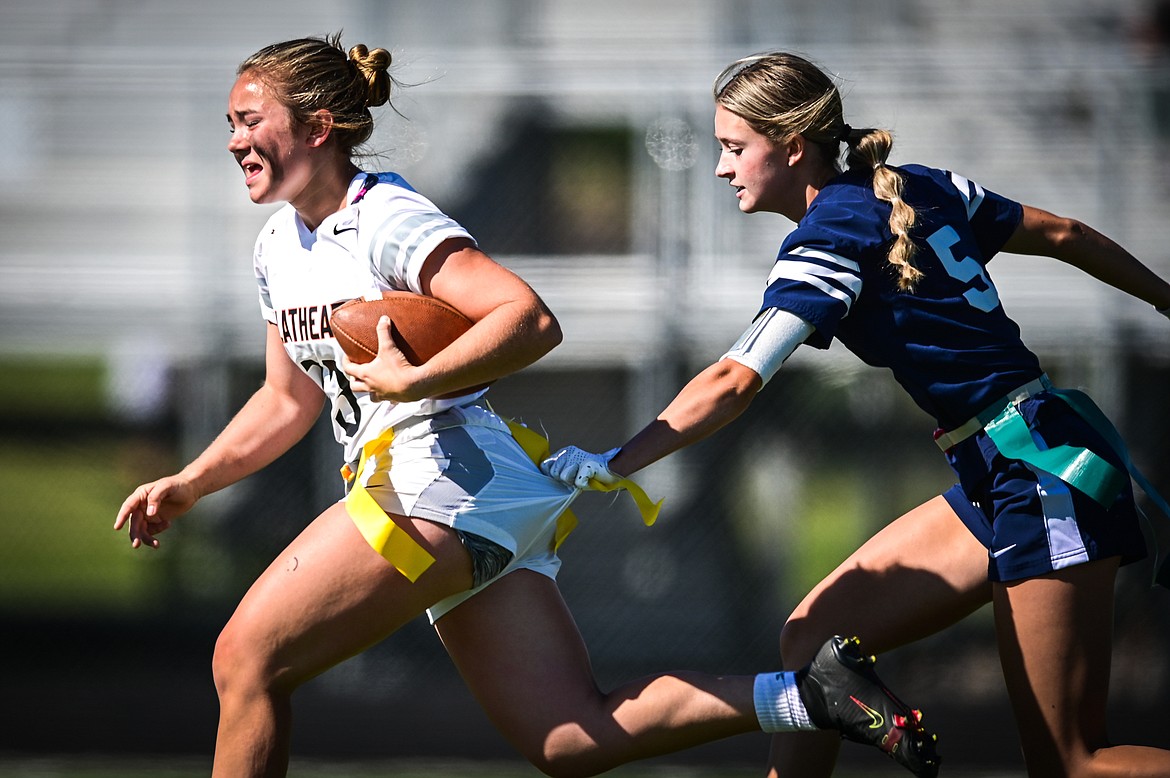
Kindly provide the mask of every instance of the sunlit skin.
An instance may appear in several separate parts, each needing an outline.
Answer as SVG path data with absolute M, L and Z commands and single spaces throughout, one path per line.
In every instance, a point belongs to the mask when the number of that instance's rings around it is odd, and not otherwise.
M 345 157 L 339 162 L 338 157 L 344 153 L 333 143 L 327 143 L 332 128 L 328 111 L 318 111 L 318 122 L 311 124 L 297 122 L 286 107 L 278 101 L 270 88 L 251 71 L 239 76 L 230 93 L 227 117 L 231 134 L 227 147 L 242 169 L 251 201 L 260 204 L 290 202 L 310 230 L 314 230 L 324 218 L 344 207 L 348 186 L 358 169 Z
M 806 143 L 800 134 L 783 143 L 777 143 L 754 129 L 741 117 L 717 104 L 714 117 L 715 136 L 720 146 L 720 155 L 715 171 L 717 177 L 726 179 L 735 188 L 740 210 L 745 213 L 768 212 L 780 213 L 796 223 L 803 217 L 813 199 L 834 172 L 830 166 L 824 164 L 815 146 Z
M 434 560 L 417 579 L 404 575 L 368 542 L 344 502 L 334 502 L 306 527 L 250 586 L 217 640 L 211 666 L 220 707 L 212 775 L 218 778 L 288 774 L 295 689 L 418 619 L 426 609 L 474 586 L 472 560 L 450 517 L 386 515 L 398 538 L 409 537 Z M 506 740 L 546 775 L 597 775 L 624 763 L 759 729 L 752 675 L 654 674 L 603 692 L 594 677 L 587 648 L 553 578 L 537 570 L 517 568 L 434 622 L 442 644 L 473 695 Z M 557 320 L 530 286 L 480 250 L 460 229 L 441 227 L 445 240 L 407 247 L 421 293 L 452 304 L 475 324 L 424 365 L 410 365 L 393 343 L 387 322 L 379 327 L 379 356 L 365 365 L 342 364 L 351 374 L 350 388 L 402 402 L 431 397 L 508 375 L 533 364 L 562 340 Z M 228 145 L 253 202 L 273 206 L 287 201 L 303 225 L 326 233 L 333 214 L 347 208 L 347 190 L 359 174 L 348 147 L 364 130 L 340 121 L 355 110 L 342 96 L 323 94 L 338 113 L 290 108 L 279 89 L 305 90 L 303 77 L 281 72 L 242 74 L 231 88 L 227 114 L 231 135 Z M 177 473 L 141 485 L 121 504 L 113 529 L 128 531 L 132 547 L 158 548 L 156 536 L 204 496 L 224 489 L 269 466 L 316 428 L 328 397 L 307 366 L 294 362 L 275 323 L 266 325 L 264 381 L 204 451 Z M 336 250 L 342 238 L 302 264 L 299 250 L 285 251 L 279 238 L 261 259 L 294 265 L 279 282 L 294 304 L 313 293 L 310 281 L 337 262 L 348 265 L 335 289 L 363 293 L 386 278 L 370 248 L 354 238 L 347 258 Z M 427 203 L 399 204 L 391 184 L 380 184 L 374 197 L 365 199 L 366 231 L 375 232 L 405 212 L 428 213 Z M 508 470 L 495 493 L 516 488 L 519 500 L 545 500 L 537 490 L 549 486 L 533 467 Z M 451 470 L 464 472 L 463 445 L 474 446 L 469 462 L 509 445 L 503 430 L 483 429 L 496 439 L 479 450 L 480 437 L 461 444 Z M 550 511 L 572 497 L 555 488 L 548 497 L 549 515 L 533 515 L 536 554 L 557 516 Z M 299 40 L 275 45 L 273 69 L 313 42 Z M 339 63 L 340 39 L 322 42 L 315 50 Z M 277 234 L 295 239 L 299 231 L 282 209 Z M 382 67 L 362 60 L 358 70 L 380 82 Z M 348 267 L 354 264 L 369 268 L 368 284 Z M 385 468 L 385 494 L 395 490 L 390 468 Z

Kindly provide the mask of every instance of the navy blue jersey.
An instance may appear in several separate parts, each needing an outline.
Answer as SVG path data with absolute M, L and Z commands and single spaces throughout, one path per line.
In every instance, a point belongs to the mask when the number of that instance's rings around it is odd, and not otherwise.
M 906 180 L 902 197 L 916 210 L 916 222 L 910 234 L 918 249 L 914 262 L 924 274 L 912 292 L 898 290 L 898 271 L 886 259 L 893 240 L 888 224 L 891 206 L 875 197 L 870 176 L 849 171 L 834 178 L 819 193 L 795 229 L 785 239 L 769 278 L 761 310 L 775 307 L 796 314 L 816 327 L 807 343 L 826 349 L 834 337 L 869 365 L 888 368 L 913 399 L 944 428 L 954 428 L 1006 394 L 1042 374 L 1037 358 L 1021 341 L 1019 328 L 1006 314 L 985 267 L 1021 223 L 1022 206 L 948 171 L 912 165 L 898 168 Z

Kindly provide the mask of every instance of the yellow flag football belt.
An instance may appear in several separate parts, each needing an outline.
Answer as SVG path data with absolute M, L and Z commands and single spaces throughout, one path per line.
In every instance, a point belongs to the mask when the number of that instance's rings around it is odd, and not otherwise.
M 434 557 L 388 515 L 369 493 L 363 482 L 362 475 L 368 462 L 375 459 L 391 446 L 394 436 L 393 428 L 363 446 L 356 474 L 347 463 L 341 470 L 342 477 L 353 485 L 345 499 L 346 511 L 369 545 L 411 582 L 415 581 L 435 562 Z M 605 485 L 593 480 L 590 484 L 597 490 L 606 492 L 625 489 L 633 499 L 646 526 L 654 525 L 664 500 L 653 502 L 633 479 L 624 478 L 612 485 Z M 550 455 L 550 444 L 546 437 L 517 422 L 505 420 L 513 437 L 536 466 Z M 554 545 L 556 551 L 577 525 L 579 520 L 567 507 L 557 518 Z

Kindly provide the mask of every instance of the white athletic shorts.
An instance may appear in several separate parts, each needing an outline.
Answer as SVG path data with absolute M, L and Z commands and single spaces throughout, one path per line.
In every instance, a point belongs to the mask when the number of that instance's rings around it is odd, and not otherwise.
M 368 492 L 385 512 L 427 520 L 487 539 L 513 553 L 512 559 L 498 575 L 476 587 L 444 599 L 427 609 L 431 623 L 505 574 L 518 569 L 533 570 L 555 579 L 561 563 L 554 547 L 557 520 L 579 492 L 544 474 L 514 439 L 505 420 L 478 404 L 454 408 L 396 429 L 391 446 L 378 456 L 375 466 L 361 476 Z

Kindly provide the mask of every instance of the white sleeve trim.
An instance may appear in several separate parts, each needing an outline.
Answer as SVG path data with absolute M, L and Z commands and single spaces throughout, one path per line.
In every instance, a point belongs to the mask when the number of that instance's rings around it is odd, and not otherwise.
M 759 374 L 765 386 L 781 367 L 783 363 L 814 331 L 814 326 L 792 313 L 775 308 L 769 308 L 757 317 L 731 348 L 721 359 L 726 358 L 739 362 Z
M 460 225 L 444 215 L 436 212 L 405 212 L 387 221 L 378 227 L 372 241 L 371 254 L 380 272 L 388 279 L 397 279 L 406 284 L 410 291 L 421 293 L 419 277 L 423 264 L 437 246 L 447 239 L 455 237 L 472 237 Z
M 790 250 L 787 256 L 774 264 L 767 281 L 768 286 L 781 278 L 805 283 L 842 302 L 848 310 L 860 294 L 862 283 L 859 263 L 826 251 L 799 246 Z
M 985 190 L 976 182 L 970 180 L 952 171 L 950 177 L 953 184 L 966 203 L 968 222 L 973 217 L 985 198 Z

